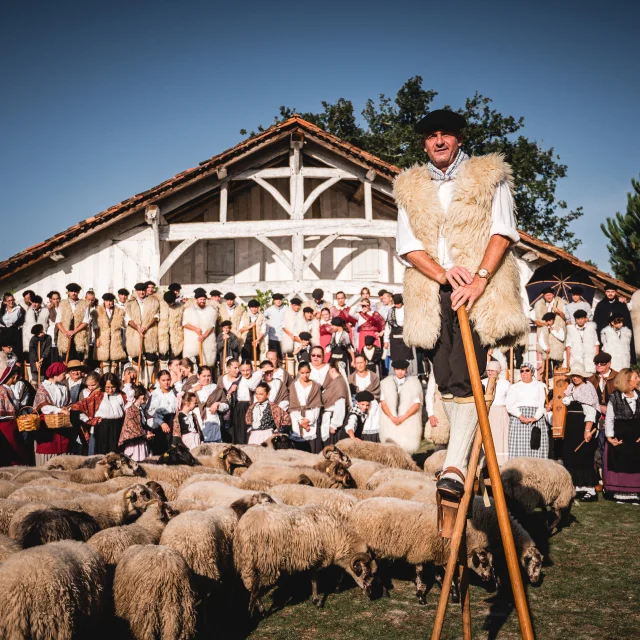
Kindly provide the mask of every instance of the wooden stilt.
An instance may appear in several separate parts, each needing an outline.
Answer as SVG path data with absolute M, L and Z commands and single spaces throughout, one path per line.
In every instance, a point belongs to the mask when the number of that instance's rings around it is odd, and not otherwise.
M 138 358 L 138 369 L 139 381 L 141 385 L 142 383 L 143 376 L 142 373 L 142 369 L 143 347 L 144 339 L 143 335 L 140 335 L 139 357 Z
M 509 366 L 509 380 L 513 385 L 514 381 L 514 348 L 510 346 L 509 359 L 510 357 Z
M 471 620 L 470 601 L 469 578 L 469 569 L 467 563 L 467 554 L 466 535 L 462 537 L 458 561 L 459 569 L 460 599 L 462 614 L 463 640 L 472 640 Z
M 200 367 L 204 366 L 203 353 L 203 342 L 199 340 L 199 367 Z

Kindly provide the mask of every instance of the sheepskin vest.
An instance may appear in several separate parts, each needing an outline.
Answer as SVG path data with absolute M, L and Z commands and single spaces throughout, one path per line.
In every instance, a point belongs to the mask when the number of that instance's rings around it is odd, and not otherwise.
M 182 323 L 185 305 L 180 302 L 169 306 L 164 300 L 160 300 L 159 340 L 159 353 L 164 356 L 171 353 L 175 358 L 182 354 L 184 335 Z
M 199 342 L 197 334 L 192 330 L 185 328 L 184 331 L 183 354 L 185 358 L 199 357 L 200 351 L 200 345 L 202 345 L 203 364 L 209 366 L 214 366 L 217 358 L 216 337 L 215 330 L 210 333 L 202 343 Z M 215 308 L 209 305 L 205 305 L 204 309 L 200 309 L 197 305 L 193 305 L 184 309 L 183 319 L 183 323 L 192 325 L 200 329 L 204 332 L 216 327 L 217 313 Z
M 630 329 L 623 326 L 618 334 L 611 326 L 606 326 L 601 333 L 602 350 L 611 356 L 611 367 L 617 371 L 630 367 L 631 357 L 631 347 L 632 333 Z
M 71 306 L 69 299 L 60 302 L 61 319 L 60 321 L 66 331 L 72 330 L 70 326 L 77 327 L 83 322 L 87 303 L 84 299 L 77 302 L 74 312 Z M 85 329 L 75 334 L 73 339 L 76 350 L 80 353 L 86 354 L 88 350 L 88 340 L 89 332 L 87 326 Z M 69 348 L 69 340 L 62 332 L 58 332 L 58 349 L 61 354 L 66 354 Z
M 307 331 L 307 324 L 302 309 L 295 313 L 291 307 L 286 307 L 284 314 L 283 326 L 295 336 L 299 335 L 302 332 Z M 282 353 L 291 356 L 296 345 L 295 346 L 294 340 L 283 331 L 281 342 Z
M 126 313 L 129 317 L 138 327 L 142 327 L 147 329 L 143 342 L 143 353 L 158 353 L 158 322 L 156 319 L 160 312 L 160 306 L 157 297 L 153 296 L 148 296 L 144 302 L 144 312 L 142 315 L 140 309 L 137 299 L 129 300 L 125 306 Z M 132 358 L 137 358 L 140 354 L 140 334 L 136 330 L 129 326 L 126 327 L 126 346 L 127 354 Z
M 571 365 L 578 362 L 583 364 L 587 373 L 595 373 L 595 366 L 593 361 L 596 354 L 596 348 L 599 343 L 597 336 L 596 324 L 593 322 L 587 322 L 582 330 L 578 329 L 577 325 L 572 324 L 567 326 L 567 336 L 566 345 L 571 348 L 570 359 Z
M 505 180 L 513 192 L 511 168 L 498 153 L 471 158 L 463 163 L 456 177 L 452 200 L 447 212 L 443 211 L 438 198 L 439 183 L 432 180 L 427 165 L 417 165 L 401 173 L 395 180 L 394 192 L 397 205 L 407 212 L 414 233 L 422 243 L 426 252 L 434 261 L 438 261 L 438 239 L 441 228 L 447 241 L 451 257 L 457 266 L 463 266 L 473 273 L 478 270 L 490 239 L 491 218 L 493 197 L 499 184 Z M 489 346 L 517 344 L 528 331 L 528 323 L 523 310 L 518 266 L 512 250 L 508 249 L 501 264 L 492 275 L 483 295 L 475 302 L 470 312 L 470 318 L 483 344 Z M 404 277 L 404 293 L 405 315 L 403 339 L 406 345 L 431 349 L 436 345 L 441 329 L 439 283 L 426 277 L 415 268 L 407 268 Z
M 231 321 L 231 332 L 238 336 L 238 329 L 239 323 L 243 315 L 244 311 L 243 307 L 237 303 L 232 311 L 230 311 L 226 303 L 218 305 L 218 322 Z
M 101 362 L 116 361 L 124 360 L 127 357 L 122 344 L 122 329 L 124 322 L 124 311 L 118 307 L 114 307 L 111 319 L 108 315 L 104 306 L 100 304 L 92 313 L 96 322 L 96 336 L 95 359 Z M 99 340 L 101 346 L 97 346 Z
M 400 425 L 394 425 L 384 412 L 380 411 L 379 435 L 381 443 L 388 442 L 396 444 L 412 455 L 419 447 L 422 435 L 422 412 L 419 410 Z M 390 375 L 381 382 L 381 395 L 390 412 L 395 416 L 401 415 L 407 412 L 418 398 L 421 406 L 424 394 L 419 379 L 414 376 L 408 376 L 405 383 L 398 388 L 395 381 L 395 376 Z
M 543 351 L 538 341 L 537 351 L 541 353 L 543 360 L 546 360 L 547 356 L 552 360 L 557 361 L 564 361 L 565 343 L 557 339 L 551 332 L 547 326 L 540 328 L 539 337 L 543 337 L 544 342 L 549 350 L 549 354 Z M 558 331 L 558 326 L 557 324 L 553 328 Z
M 32 336 L 31 331 L 32 327 L 37 324 L 41 324 L 46 332 L 49 324 L 49 309 L 46 307 L 42 307 L 36 312 L 31 306 L 25 311 L 24 318 L 24 322 L 22 327 L 23 345 L 23 350 L 28 353 L 29 347 L 29 343 Z
M 259 312 L 256 319 L 256 336 L 264 334 L 256 349 L 258 358 L 262 360 L 267 350 L 266 333 L 266 328 L 264 322 L 264 314 Z M 239 345 L 240 349 L 244 348 L 245 344 L 248 344 L 248 349 L 251 354 L 252 352 L 253 330 L 240 334 Z M 243 312 L 239 326 L 245 327 L 248 326 L 253 322 L 253 318 L 248 310 Z

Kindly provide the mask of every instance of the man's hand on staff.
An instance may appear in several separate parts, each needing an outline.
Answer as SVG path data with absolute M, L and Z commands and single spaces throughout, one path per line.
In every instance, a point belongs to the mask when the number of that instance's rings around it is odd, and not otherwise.
M 466 304 L 468 309 L 471 309 L 473 304 L 482 294 L 486 288 L 487 284 L 486 278 L 482 278 L 475 276 L 470 284 L 466 284 L 455 289 L 452 294 L 451 297 L 452 310 L 454 311 Z
M 455 289 L 471 283 L 473 280 L 473 276 L 466 268 L 459 266 L 455 266 L 448 270 L 443 272 L 439 280 L 440 284 L 450 284 Z

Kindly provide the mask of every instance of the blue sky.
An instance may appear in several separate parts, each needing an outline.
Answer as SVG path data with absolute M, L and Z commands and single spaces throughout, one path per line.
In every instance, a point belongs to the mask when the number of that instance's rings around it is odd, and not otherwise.
M 639 130 L 640 79 L 637 34 L 640 3 L 628 1 L 607 4 L 585 1 L 402 3 L 349 2 L 295 3 L 222 3 L 137 0 L 133 2 L 14 3 L 4 6 L 0 34 L 2 98 L 0 102 L 0 172 L 1 206 L 0 260 L 32 245 L 239 142 L 239 129 L 271 124 L 280 104 L 318 111 L 321 100 L 351 99 L 359 111 L 368 97 L 394 93 L 410 76 L 423 75 L 426 87 L 439 91 L 434 108 L 447 103 L 457 107 L 477 90 L 490 97 L 500 112 L 525 117 L 525 135 L 555 149 L 568 168 L 568 177 L 560 182 L 557 193 L 572 208 L 582 205 L 586 214 L 573 228 L 583 242 L 577 254 L 609 269 L 606 243 L 598 224 L 625 207 L 631 178 L 640 175 Z

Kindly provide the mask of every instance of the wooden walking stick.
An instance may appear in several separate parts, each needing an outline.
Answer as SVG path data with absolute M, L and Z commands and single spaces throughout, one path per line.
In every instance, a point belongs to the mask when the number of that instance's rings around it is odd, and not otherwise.
M 545 382 L 548 387 L 549 381 L 549 354 L 546 354 L 545 363 Z
M 510 351 L 509 376 L 509 380 L 512 384 L 513 383 L 514 379 L 514 348 L 510 346 Z
M 254 368 L 257 368 L 257 347 L 256 343 L 257 339 L 257 333 L 255 324 L 254 323 L 253 332 L 253 338 L 252 342 L 253 350 L 253 356 Z
M 142 368 L 143 346 L 144 338 L 142 334 L 140 334 L 139 356 L 138 357 L 138 374 L 140 382 L 141 384 L 142 382 Z
M 228 340 L 223 338 L 223 356 L 221 366 L 221 370 L 223 376 L 226 372 L 227 349 Z
M 574 450 L 574 453 L 577 453 L 579 450 L 587 441 L 585 438 Z M 595 428 L 593 428 L 590 432 L 590 437 L 592 437 L 593 436 L 597 429 Z
M 460 503 L 452 536 L 449 557 L 431 640 L 440 640 L 447 604 L 449 591 L 458 558 L 474 481 L 480 449 L 484 446 L 487 466 L 490 478 L 496 512 L 516 608 L 523 640 L 534 640 L 534 635 L 514 541 L 497 459 L 489 422 L 483 387 L 481 381 L 466 307 L 462 306 L 457 311 L 469 374 L 479 421 L 479 427 L 475 437 L 469 466 L 467 472 L 463 497 Z M 470 638 L 470 629 L 466 629 L 466 637 Z
M 200 367 L 204 366 L 203 353 L 203 341 L 199 341 L 199 367 Z
M 39 340 L 38 339 L 37 348 L 37 362 L 38 360 L 37 370 L 38 374 L 37 379 L 38 385 L 40 385 L 41 381 L 41 345 Z

